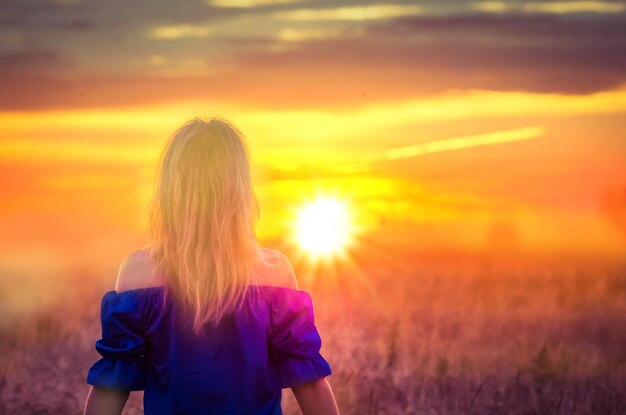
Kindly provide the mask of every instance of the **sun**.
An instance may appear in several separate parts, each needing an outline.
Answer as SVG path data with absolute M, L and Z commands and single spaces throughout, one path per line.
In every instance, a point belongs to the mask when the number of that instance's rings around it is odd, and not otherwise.
M 348 203 L 333 197 L 319 197 L 313 201 L 302 206 L 297 212 L 296 229 L 296 239 L 300 247 L 313 257 L 320 258 L 326 258 L 343 253 L 351 241 L 352 231 L 351 216 Z

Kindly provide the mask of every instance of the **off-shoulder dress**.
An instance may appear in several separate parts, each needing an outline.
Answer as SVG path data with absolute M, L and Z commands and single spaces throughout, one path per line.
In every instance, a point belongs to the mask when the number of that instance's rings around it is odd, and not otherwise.
M 131 391 L 144 390 L 144 411 L 146 415 L 163 414 L 282 414 L 280 402 L 283 388 L 294 387 L 332 374 L 330 366 L 320 353 L 321 339 L 315 324 L 312 300 L 308 291 L 290 288 L 259 285 L 251 285 L 246 290 L 243 307 L 227 315 L 214 327 L 206 325 L 201 336 L 196 336 L 191 328 L 191 319 L 184 317 L 164 286 L 141 288 L 121 292 L 109 291 L 102 296 L 101 309 L 102 338 L 94 345 L 102 357 L 88 370 L 87 383 L 99 387 Z

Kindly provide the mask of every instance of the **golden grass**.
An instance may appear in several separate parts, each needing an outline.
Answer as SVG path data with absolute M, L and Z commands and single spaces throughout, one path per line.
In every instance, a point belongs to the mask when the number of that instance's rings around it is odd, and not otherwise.
M 295 263 L 302 287 L 312 293 L 316 314 L 316 323 L 323 340 L 322 353 L 334 369 L 330 379 L 343 414 L 592 414 L 626 414 L 626 263 L 567 258 L 519 261 L 507 264 L 484 258 L 442 259 L 415 256 L 399 258 L 387 255 L 385 260 L 372 256 L 354 259 L 352 266 L 310 271 Z M 0 343 L 0 414 L 80 414 L 89 387 L 85 382 L 87 369 L 98 357 L 93 344 L 99 337 L 99 303 L 102 293 L 113 285 L 112 276 L 77 271 L 57 281 L 54 302 L 31 311 L 9 315 L 3 307 Z M 133 393 L 124 414 L 142 414 L 141 393 Z M 292 394 L 285 390 L 283 405 L 286 414 L 298 413 Z M 19 285 L 2 283 L 3 301 L 19 290 Z

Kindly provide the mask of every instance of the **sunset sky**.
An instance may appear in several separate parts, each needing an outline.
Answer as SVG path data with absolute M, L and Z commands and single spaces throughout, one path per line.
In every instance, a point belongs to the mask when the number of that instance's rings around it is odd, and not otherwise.
M 257 234 L 262 241 L 276 241 L 290 238 L 297 209 L 316 195 L 332 195 L 351 204 L 353 220 L 361 233 L 408 247 L 481 250 L 503 248 L 551 252 L 561 250 L 613 255 L 624 252 L 626 244 L 626 5 L 625 1 L 411 1 L 237 0 L 181 1 L 3 0 L 0 6 L 0 261 L 39 261 L 112 259 L 145 243 L 146 205 L 151 194 L 154 167 L 165 140 L 179 126 L 192 117 L 223 116 L 244 131 L 250 148 L 255 185 L 262 209 Z

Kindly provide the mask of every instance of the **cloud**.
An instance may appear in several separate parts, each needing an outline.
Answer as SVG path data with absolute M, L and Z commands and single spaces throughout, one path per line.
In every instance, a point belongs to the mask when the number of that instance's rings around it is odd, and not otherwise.
M 5 86 L 0 101 L 0 108 L 55 108 L 61 106 L 138 105 L 146 103 L 193 100 L 221 100 L 265 107 L 347 107 L 380 101 L 406 100 L 464 90 L 525 91 L 536 93 L 585 94 L 614 89 L 626 83 L 626 15 L 568 18 L 558 15 L 472 14 L 449 16 L 410 16 L 343 27 L 285 25 L 263 36 L 231 37 L 210 33 L 209 25 L 173 25 L 151 34 L 161 39 L 173 39 L 198 36 L 211 36 L 211 41 L 229 51 L 231 55 L 211 56 L 206 52 L 192 54 L 197 64 L 191 68 L 182 64 L 189 56 L 184 53 L 155 49 L 144 56 L 145 66 L 125 75 L 94 71 L 68 74 L 68 61 L 55 51 L 16 51 L 0 56 L 0 73 L 5 75 Z M 153 55 L 161 56 L 157 62 L 168 62 L 155 71 Z
M 74 66 L 71 62 L 56 51 L 40 49 L 26 49 L 0 54 L 0 75 L 7 77 L 21 77 L 33 75 L 37 77 L 46 77 L 64 70 L 70 69 Z
M 370 35 L 395 37 L 412 36 L 433 36 L 435 41 L 448 36 L 461 39 L 475 39 L 484 43 L 487 40 L 504 42 L 506 48 L 513 40 L 518 44 L 527 44 L 540 40 L 547 42 L 549 46 L 556 47 L 586 40 L 602 43 L 613 41 L 619 45 L 626 34 L 626 16 L 617 16 L 591 17 L 571 19 L 565 16 L 545 15 L 522 15 L 513 13 L 493 14 L 472 13 L 438 16 L 412 16 L 398 18 L 388 22 L 373 23 L 368 26 Z
M 517 3 L 501 1 L 480 1 L 471 3 L 470 9 L 483 12 L 497 13 L 512 12 L 539 13 L 560 14 L 583 13 L 623 13 L 626 9 L 626 5 L 620 2 L 608 1 L 557 1 L 543 2 L 537 1 Z
M 395 159 L 412 157 L 427 154 L 437 153 L 449 151 L 488 145 L 506 143 L 514 141 L 526 140 L 540 137 L 545 133 L 545 129 L 540 126 L 533 126 L 520 129 L 493 132 L 476 135 L 452 138 L 443 140 L 431 141 L 398 148 L 389 149 L 374 155 L 374 160 L 381 159 L 391 160 Z
M 295 4 L 305 2 L 311 0 L 208 0 L 207 3 L 213 7 L 224 8 L 252 8 L 261 6 L 274 5 Z
M 303 21 L 344 20 L 362 21 L 371 20 L 385 19 L 419 13 L 423 9 L 419 6 L 414 5 L 392 4 L 380 5 L 356 6 L 319 9 L 299 9 L 283 11 L 276 11 L 269 14 L 270 18 L 278 20 Z
M 623 13 L 626 9 L 626 5 L 622 3 L 603 1 L 568 1 L 564 2 L 531 2 L 523 4 L 523 10 L 530 12 L 537 12 L 561 14 L 585 12 L 592 13 Z
M 441 93 L 449 90 L 480 89 L 582 94 L 619 87 L 626 81 L 626 19 L 570 20 L 548 15 L 534 20 L 528 16 L 494 15 L 478 16 L 406 17 L 373 24 L 363 29 L 364 35 L 345 36 L 301 42 L 297 48 L 273 52 L 249 52 L 232 57 L 228 62 L 239 68 L 254 68 L 247 77 L 246 83 L 256 80 L 258 84 L 271 85 L 276 92 L 289 86 L 295 88 L 313 82 L 318 90 L 308 97 L 314 102 L 319 94 L 326 94 L 328 102 L 346 100 L 390 99 Z
M 76 16 L 84 10 L 84 5 L 79 1 L 66 0 L 54 1 L 33 1 L 11 0 L 2 0 L 0 3 L 0 25 L 3 27 L 22 27 L 26 25 L 36 25 L 46 27 L 61 28 L 69 22 L 80 21 L 86 24 L 87 20 Z M 69 26 L 74 25 L 70 22 Z
M 146 35 L 147 39 L 164 39 L 169 40 L 185 38 L 206 38 L 211 34 L 212 30 L 211 26 L 205 25 L 182 24 L 180 25 L 168 25 L 160 26 L 147 30 Z
M 324 29 L 318 29 L 312 28 L 308 29 L 288 28 L 284 28 L 279 31 L 276 37 L 279 41 L 288 42 L 297 42 L 333 38 L 340 37 L 343 32 L 340 28 Z
M 480 1 L 471 3 L 470 9 L 483 12 L 500 13 L 508 12 L 515 8 L 513 4 L 503 1 Z

